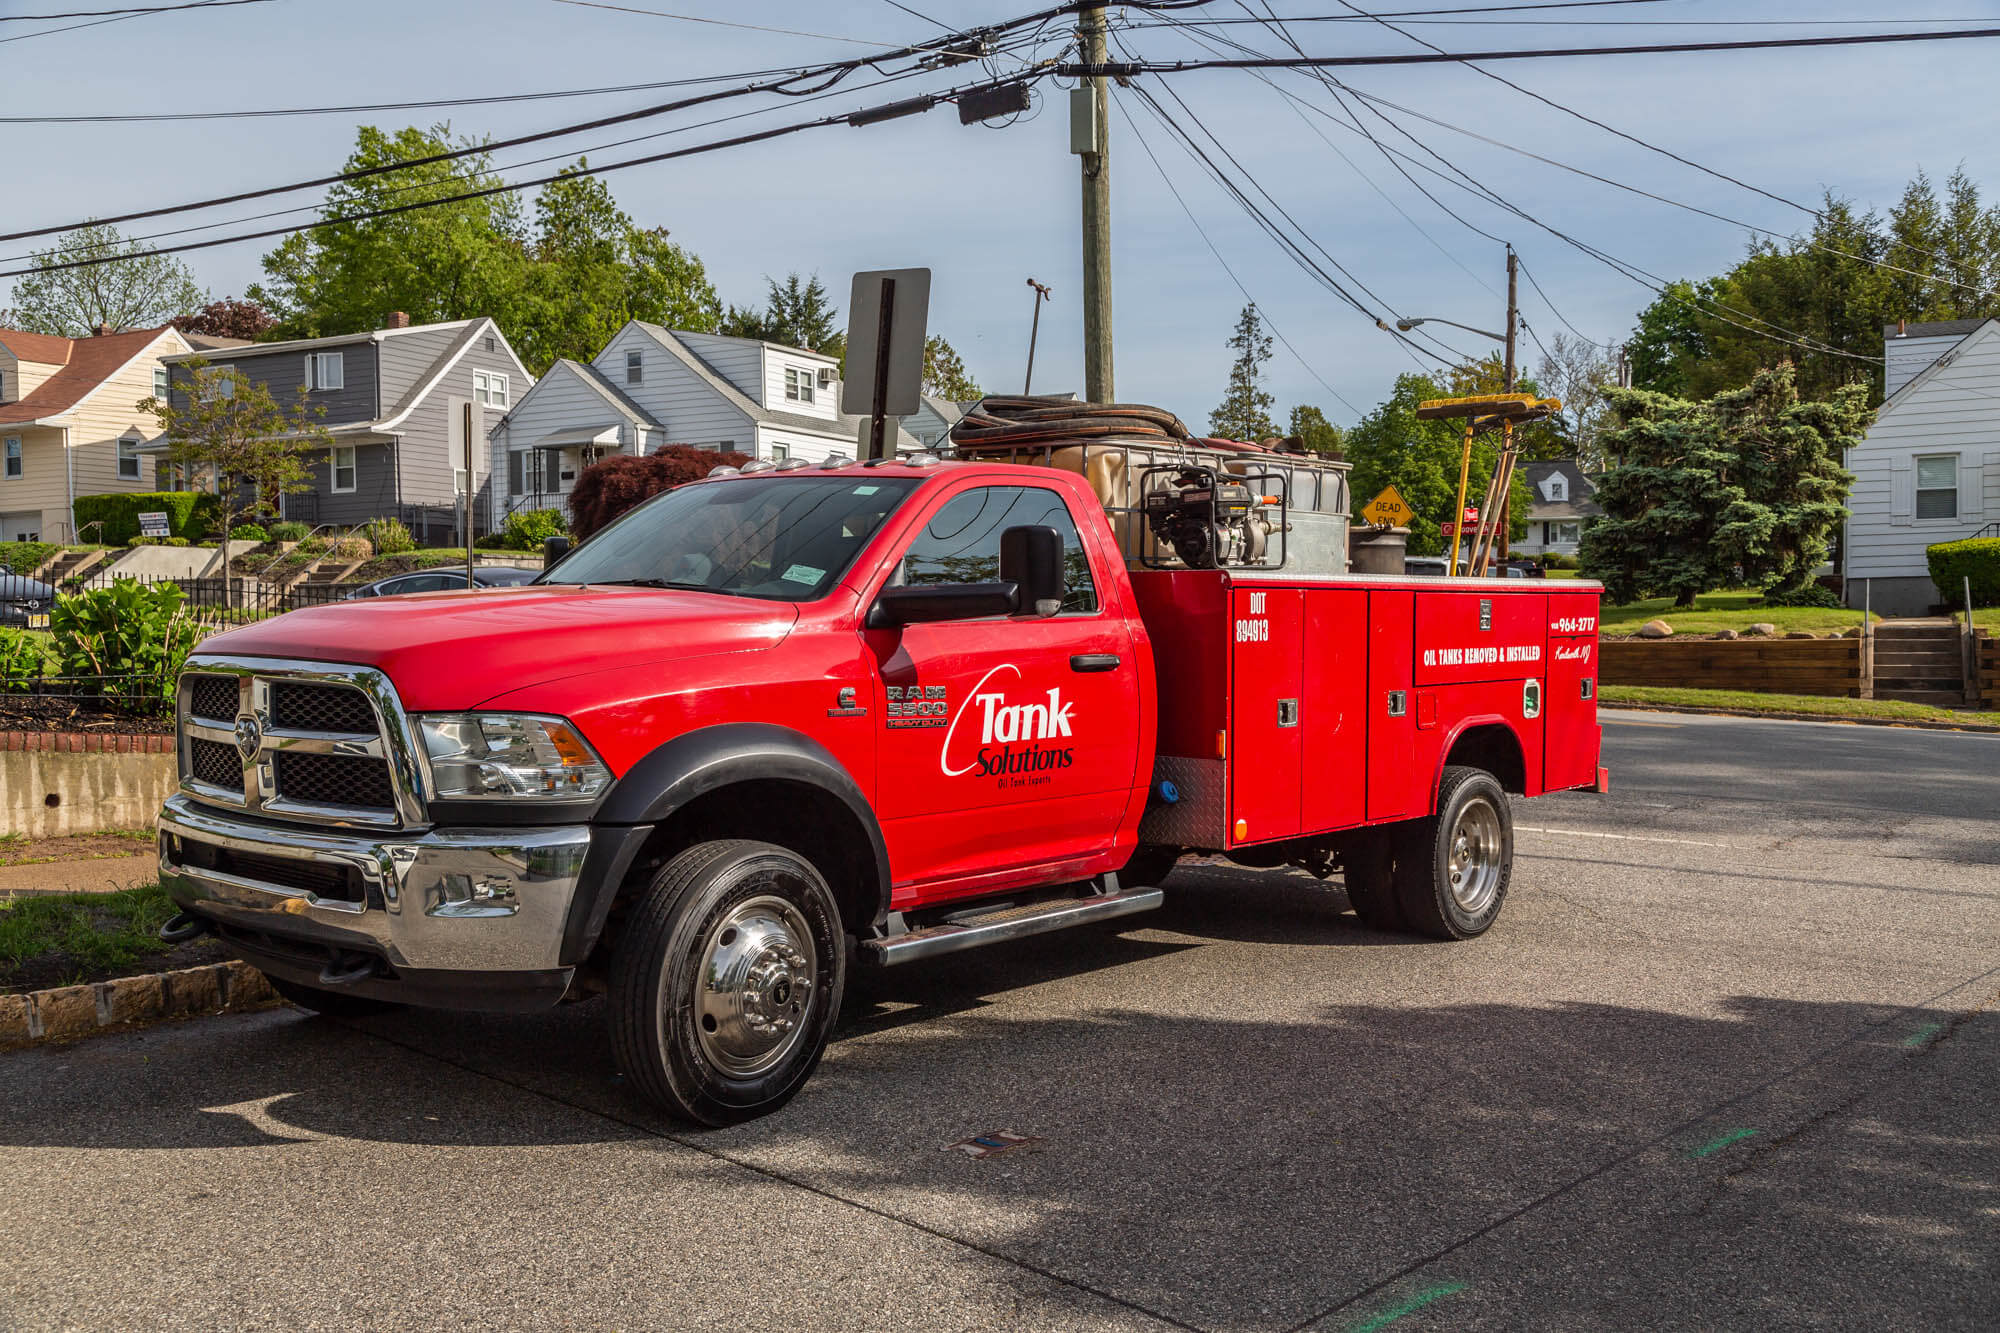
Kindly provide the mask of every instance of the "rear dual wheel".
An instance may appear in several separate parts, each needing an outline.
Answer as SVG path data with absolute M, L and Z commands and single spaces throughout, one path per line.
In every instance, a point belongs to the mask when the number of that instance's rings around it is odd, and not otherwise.
M 707 1125 L 726 1126 L 780 1108 L 803 1085 L 820 1060 L 840 1005 L 847 969 L 847 938 L 832 890 L 812 864 L 785 848 L 747 840 L 726 840 L 689 847 L 660 868 L 629 916 L 613 956 L 609 989 L 609 1015 L 615 1055 L 624 1074 L 644 1097 L 673 1114 Z

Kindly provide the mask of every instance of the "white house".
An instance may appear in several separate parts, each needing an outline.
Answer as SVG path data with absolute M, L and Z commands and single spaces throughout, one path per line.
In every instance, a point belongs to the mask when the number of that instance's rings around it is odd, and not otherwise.
M 1928 573 L 1927 546 L 1974 536 L 2000 519 L 2000 319 L 1889 325 L 1885 329 L 1886 399 L 1864 441 L 1847 452 L 1846 465 L 1856 478 L 1848 503 L 1844 568 L 1846 600 L 1856 607 L 1866 598 L 1876 611 L 1894 615 L 1923 614 L 1932 604 L 1954 600 L 1958 590 L 1934 588 Z
M 634 320 L 625 325 L 589 363 L 561 359 L 518 400 L 490 434 L 494 474 L 506 482 L 494 488 L 495 523 L 517 510 L 562 506 L 583 466 L 613 454 L 642 455 L 669 443 L 740 452 L 764 459 L 805 458 L 817 462 L 834 453 L 855 454 L 860 420 L 839 413 L 838 361 L 826 354 L 749 339 L 673 330 Z M 897 446 L 919 448 L 917 439 L 899 429 Z
M 1585 521 L 1602 515 L 1594 499 L 1594 487 L 1574 459 L 1553 459 L 1524 463 L 1520 470 L 1533 496 L 1526 538 L 1509 544 L 1511 554 L 1531 557 L 1546 553 L 1576 555 Z

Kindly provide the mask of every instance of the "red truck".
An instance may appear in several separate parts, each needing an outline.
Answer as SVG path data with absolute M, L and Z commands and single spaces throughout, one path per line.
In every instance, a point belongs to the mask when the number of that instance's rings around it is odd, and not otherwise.
M 748 465 L 656 496 L 567 553 L 527 587 L 423 594 L 302 610 L 214 637 L 187 664 L 178 697 L 180 785 L 158 819 L 161 877 L 182 911 L 163 934 L 215 933 L 304 1007 L 339 1014 L 396 1004 L 521 1011 L 604 991 L 616 1057 L 634 1087 L 668 1111 L 711 1125 L 749 1119 L 787 1101 L 817 1066 L 852 965 L 889 965 L 1157 907 L 1166 874 L 1183 854 L 1343 875 L 1350 904 L 1369 924 L 1464 940 L 1489 928 L 1507 895 L 1513 860 L 1509 796 L 1603 786 L 1594 698 L 1598 590 L 1591 584 L 1345 574 L 1345 469 L 1290 458 L 1246 467 L 1214 453 L 1126 474 L 1127 507 L 1107 503 L 1101 455 L 1066 461 L 1044 450 L 1039 465 L 938 459 Z

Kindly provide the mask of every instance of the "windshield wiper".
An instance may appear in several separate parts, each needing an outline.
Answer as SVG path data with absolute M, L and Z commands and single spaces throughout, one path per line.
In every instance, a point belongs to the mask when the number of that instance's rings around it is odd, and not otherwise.
M 659 578 L 644 577 L 620 579 L 586 579 L 583 583 L 604 586 L 623 586 L 700 591 L 732 595 L 728 589 L 717 588 L 701 582 L 668 580 Z

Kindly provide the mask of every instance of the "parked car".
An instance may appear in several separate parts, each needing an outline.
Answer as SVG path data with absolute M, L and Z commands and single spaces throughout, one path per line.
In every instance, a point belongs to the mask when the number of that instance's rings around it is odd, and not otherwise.
M 443 567 L 390 576 L 355 589 L 344 600 L 463 588 L 467 587 L 466 573 L 461 567 Z M 526 583 L 538 577 L 540 571 L 504 566 L 491 567 L 474 567 L 471 586 L 478 588 L 510 586 Z
M 1446 576 L 1448 571 L 1446 558 L 1441 557 L 1406 556 L 1404 562 L 1405 575 L 1426 576 Z
M 0 625 L 44 629 L 49 626 L 49 614 L 53 607 L 56 590 L 48 584 L 21 575 L 0 575 Z

